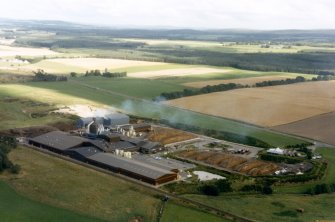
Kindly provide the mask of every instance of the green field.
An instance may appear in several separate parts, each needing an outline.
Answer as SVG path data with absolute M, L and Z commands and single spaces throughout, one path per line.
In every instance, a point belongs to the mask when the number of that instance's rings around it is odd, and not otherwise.
M 0 216 L 2 222 L 11 222 L 18 221 L 27 222 L 44 221 L 57 222 L 62 221 L 71 222 L 76 221 L 89 222 L 93 222 L 104 221 L 102 220 L 93 218 L 89 216 L 85 215 L 85 216 L 71 211 L 51 206 L 34 201 L 24 197 L 18 194 L 10 187 L 4 182 L 0 180 Z
M 335 194 L 328 194 L 313 196 L 294 195 L 284 194 L 275 194 L 270 196 L 262 195 L 252 195 L 236 196 L 222 195 L 218 197 L 209 197 L 201 195 L 185 195 L 187 197 L 201 202 L 221 209 L 235 214 L 259 221 L 269 221 L 278 222 L 282 221 L 291 222 L 318 221 L 316 220 L 335 220 L 334 202 Z M 304 209 L 304 213 L 300 213 L 296 211 L 299 207 Z
M 146 221 L 153 221 L 156 216 L 157 209 L 161 201 L 155 197 L 152 191 L 124 180 L 83 167 L 77 164 L 72 163 L 26 148 L 20 148 L 12 150 L 9 157 L 15 163 L 20 165 L 22 169 L 19 175 L 4 175 L 1 177 L 20 194 L 25 196 L 35 201 L 70 210 L 77 213 L 91 216 L 111 221 L 123 221 L 127 222 L 135 218 L 140 218 Z
M 204 212 L 194 209 L 168 202 L 165 207 L 163 213 L 163 215 L 160 221 L 163 222 L 205 222 L 203 221 L 210 222 L 222 222 L 229 221 L 220 217 Z
M 59 104 L 100 104 L 109 105 L 122 110 L 127 113 L 149 118 L 163 119 L 167 119 L 173 122 L 177 122 L 192 125 L 199 126 L 210 129 L 219 130 L 250 136 L 257 138 L 275 146 L 282 146 L 304 142 L 302 140 L 280 134 L 274 133 L 264 129 L 238 122 L 222 118 L 210 116 L 176 108 L 138 99 L 129 98 L 129 96 L 117 94 L 112 91 L 103 91 L 81 85 L 75 82 L 71 82 L 59 83 L 55 82 L 53 83 L 31 83 L 23 85 L 8 84 L 0 86 L 0 95 L 3 96 L 19 97 L 27 97 L 38 101 Z M 134 90 L 130 88 L 123 89 L 129 91 Z

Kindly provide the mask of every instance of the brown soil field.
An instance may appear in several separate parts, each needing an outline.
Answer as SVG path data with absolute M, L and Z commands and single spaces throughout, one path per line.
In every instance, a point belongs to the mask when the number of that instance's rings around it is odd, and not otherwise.
M 258 88 L 247 88 L 215 93 L 206 94 L 197 96 L 186 97 L 164 102 L 170 105 L 202 113 L 234 119 L 258 125 L 270 127 L 285 124 L 312 117 L 318 115 L 335 111 L 335 81 L 320 81 L 318 82 L 309 82 L 297 84 L 268 87 Z
M 180 157 L 192 160 L 203 162 L 214 166 L 223 168 L 252 176 L 265 175 L 273 174 L 279 167 L 276 164 L 264 161 L 253 159 L 249 160 L 245 158 L 239 156 L 228 154 L 215 152 L 205 151 L 196 151 L 193 150 L 189 151 L 184 151 L 179 154 Z
M 226 70 L 214 68 L 201 67 L 197 67 L 191 68 L 170 69 L 167 69 L 155 71 L 150 71 L 138 72 L 130 73 L 127 75 L 131 77 L 144 78 L 159 78 L 164 77 L 179 76 L 194 75 L 198 75 L 214 73 L 222 73 L 229 72 L 229 70 Z
M 300 136 L 311 138 L 320 141 L 330 144 L 335 145 L 335 139 L 334 135 L 335 129 L 335 112 L 331 112 L 333 113 L 328 113 L 315 116 L 310 118 L 295 122 L 274 127 L 272 129 L 286 133 L 294 134 Z
M 173 143 L 180 142 L 196 138 L 197 137 L 189 133 L 179 130 L 169 128 L 155 127 L 154 126 L 154 130 L 149 133 L 148 138 L 151 141 L 155 142 L 159 142 L 164 145 L 170 144 Z
M 204 87 L 208 85 L 217 85 L 221 84 L 234 83 L 243 85 L 247 85 L 251 86 L 257 83 L 265 81 L 280 80 L 284 80 L 288 78 L 294 78 L 294 76 L 290 75 L 276 75 L 272 76 L 267 76 L 253 77 L 234 79 L 220 80 L 216 80 L 192 82 L 182 84 L 189 87 L 200 88 Z

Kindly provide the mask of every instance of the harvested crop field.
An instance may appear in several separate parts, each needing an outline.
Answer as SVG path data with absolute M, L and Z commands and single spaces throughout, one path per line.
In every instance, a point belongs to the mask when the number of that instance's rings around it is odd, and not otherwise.
M 60 54 L 47 48 L 38 48 L 20 47 L 14 47 L 10 46 L 0 45 L 0 56 L 3 57 L 11 57 L 19 55 L 22 56 L 34 56 L 55 55 Z
M 165 102 L 170 105 L 206 114 L 225 117 L 263 126 L 275 126 L 285 124 L 312 117 L 318 115 L 330 112 L 335 111 L 335 81 L 322 81 L 318 82 L 310 82 L 297 84 L 278 86 L 259 88 L 250 88 L 240 89 L 223 92 L 213 93 L 196 96 L 188 97 L 172 100 Z
M 283 80 L 287 79 L 288 78 L 294 78 L 299 75 L 275 75 L 271 76 L 262 76 L 258 77 L 240 78 L 236 79 L 218 80 L 202 81 L 185 83 L 184 85 L 189 87 L 200 88 L 204 87 L 208 85 L 216 85 L 223 84 L 234 83 L 243 85 L 247 85 L 252 86 L 256 84 L 264 81 Z
M 314 139 L 320 141 L 330 144 L 335 145 L 335 139 L 334 135 L 335 129 L 335 112 L 323 114 L 299 121 L 287 124 L 274 127 L 272 128 L 275 130 L 286 133 L 293 134 Z
M 151 66 L 161 65 L 165 63 L 129 60 L 115 59 L 90 58 L 63 58 L 61 59 L 48 59 L 32 65 L 25 66 L 25 68 L 34 70 L 38 68 L 44 69 L 45 71 L 50 72 L 56 73 L 76 71 L 77 72 L 84 72 L 87 70 L 94 70 L 92 69 L 104 70 L 105 68 L 110 69 L 117 69 L 131 67 Z
M 273 174 L 279 168 L 276 164 L 268 162 L 258 160 L 254 159 L 249 160 L 245 158 L 239 156 L 228 154 L 216 152 L 204 151 L 196 151 L 192 150 L 190 151 L 185 151 L 181 152 L 178 156 L 186 159 L 200 162 L 231 171 L 234 171 L 243 174 L 252 175 L 250 176 L 268 175 Z
M 148 138 L 150 141 L 159 142 L 165 145 L 173 143 L 180 142 L 196 138 L 194 135 L 183 131 L 170 128 L 154 127 L 154 130 L 150 132 Z
M 220 69 L 216 68 L 200 67 L 190 67 L 190 68 L 170 69 L 166 69 L 162 70 L 152 71 L 134 72 L 128 75 L 128 76 L 132 77 L 143 78 L 153 78 L 168 77 L 172 77 L 192 75 L 198 75 L 214 73 L 222 73 L 229 72 L 229 70 Z

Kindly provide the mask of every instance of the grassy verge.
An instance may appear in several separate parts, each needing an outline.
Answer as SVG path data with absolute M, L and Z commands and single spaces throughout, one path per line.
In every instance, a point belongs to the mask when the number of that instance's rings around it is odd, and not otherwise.
M 160 221 L 163 222 L 172 222 L 170 221 L 179 222 L 204 222 L 202 221 L 211 222 L 222 222 L 229 221 L 220 217 L 210 214 L 191 208 L 180 205 L 178 205 L 172 202 L 168 202 L 165 207 L 163 214 L 163 215 Z
M 300 222 L 305 221 L 328 220 L 334 220 L 335 216 L 334 207 L 334 202 L 335 194 L 330 194 L 314 196 L 291 195 L 285 194 L 267 196 L 263 195 L 229 196 L 225 195 L 217 197 L 209 197 L 201 195 L 186 195 L 187 197 L 201 202 L 233 213 L 242 216 L 259 221 L 273 221 Z M 297 212 L 298 208 L 304 208 L 304 213 Z

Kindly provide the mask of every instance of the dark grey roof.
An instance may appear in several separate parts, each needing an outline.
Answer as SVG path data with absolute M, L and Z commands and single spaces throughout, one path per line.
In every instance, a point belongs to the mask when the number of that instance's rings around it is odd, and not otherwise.
M 118 141 L 120 142 L 111 143 L 110 147 L 113 149 L 119 149 L 123 150 L 132 149 L 136 148 L 137 146 L 129 142 L 125 141 Z
M 88 159 L 110 166 L 114 168 L 118 168 L 126 171 L 135 173 L 142 176 L 153 179 L 157 179 L 163 176 L 168 175 L 175 174 L 171 172 L 154 166 L 153 166 L 137 161 L 133 159 L 129 159 L 121 157 L 108 153 L 99 153 L 92 156 L 88 157 Z
M 79 154 L 85 157 L 88 157 L 96 154 L 101 152 L 101 150 L 97 149 L 98 148 L 91 146 L 87 146 L 89 147 L 80 147 L 67 150 L 70 152 L 74 152 Z
M 92 139 L 88 140 L 87 141 L 87 142 L 100 149 L 101 150 L 106 151 L 110 149 L 110 143 L 107 142 L 101 139 L 91 140 Z
M 140 146 L 144 144 L 146 142 L 140 139 L 132 138 L 125 136 L 121 136 L 121 140 L 124 141 L 126 141 L 131 143 L 137 146 Z
M 57 149 L 62 150 L 64 150 L 78 146 L 85 142 L 87 142 L 87 139 L 81 137 L 75 136 L 59 131 L 54 131 L 39 136 L 31 139 L 29 140 L 31 141 Z
M 141 144 L 141 148 L 148 149 L 148 150 L 153 149 L 162 145 L 159 144 L 161 143 L 155 142 L 146 141 L 142 146 Z

